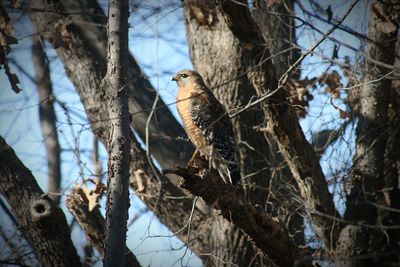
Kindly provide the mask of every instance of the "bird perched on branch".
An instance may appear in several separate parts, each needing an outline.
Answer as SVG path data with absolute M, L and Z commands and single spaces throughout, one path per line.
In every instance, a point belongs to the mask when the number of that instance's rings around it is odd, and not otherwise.
M 177 82 L 178 87 L 177 102 L 177 109 L 183 123 L 184 128 L 191 142 L 196 146 L 196 150 L 192 157 L 192 161 L 196 157 L 199 152 L 209 161 L 210 165 L 217 169 L 225 183 L 237 184 L 240 180 L 240 173 L 236 158 L 236 145 L 231 122 L 228 114 L 221 103 L 218 101 L 211 91 L 205 84 L 199 73 L 191 70 L 183 70 L 175 74 L 172 80 Z

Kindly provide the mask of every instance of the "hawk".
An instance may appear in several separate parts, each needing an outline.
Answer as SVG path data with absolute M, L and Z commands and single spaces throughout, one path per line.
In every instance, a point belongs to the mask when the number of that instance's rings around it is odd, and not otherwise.
M 177 82 L 178 87 L 177 100 L 177 109 L 183 123 L 184 128 L 191 142 L 196 146 L 196 150 L 193 155 L 192 159 L 200 152 L 219 173 L 225 183 L 237 184 L 240 180 L 240 173 L 236 158 L 236 145 L 231 122 L 228 114 L 221 103 L 218 101 L 211 91 L 205 84 L 200 74 L 192 70 L 182 70 L 174 75 L 172 80 Z

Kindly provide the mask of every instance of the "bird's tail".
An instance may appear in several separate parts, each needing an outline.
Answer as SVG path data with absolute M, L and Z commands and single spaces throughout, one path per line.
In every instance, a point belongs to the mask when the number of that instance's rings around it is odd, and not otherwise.
M 239 167 L 237 164 L 229 164 L 228 166 L 230 182 L 234 185 L 238 184 L 240 182 L 241 178 Z
M 241 177 L 239 167 L 237 163 L 233 161 L 229 161 L 225 160 L 220 157 L 214 157 L 211 162 L 212 162 L 212 167 L 216 169 L 225 183 L 230 183 L 234 185 L 239 183 L 241 179 Z

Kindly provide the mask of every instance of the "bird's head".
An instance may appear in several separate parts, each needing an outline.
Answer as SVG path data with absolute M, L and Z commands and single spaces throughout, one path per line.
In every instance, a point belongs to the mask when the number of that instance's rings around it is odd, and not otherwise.
M 205 83 L 200 75 L 200 74 L 195 71 L 191 70 L 183 70 L 178 72 L 173 76 L 172 80 L 177 82 L 178 86 L 180 87 L 184 87 L 188 85 L 202 85 Z

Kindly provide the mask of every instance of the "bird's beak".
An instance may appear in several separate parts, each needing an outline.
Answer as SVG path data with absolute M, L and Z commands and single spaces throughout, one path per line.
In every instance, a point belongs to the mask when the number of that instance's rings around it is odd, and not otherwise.
M 172 81 L 178 81 L 178 76 L 176 75 L 172 77 Z

